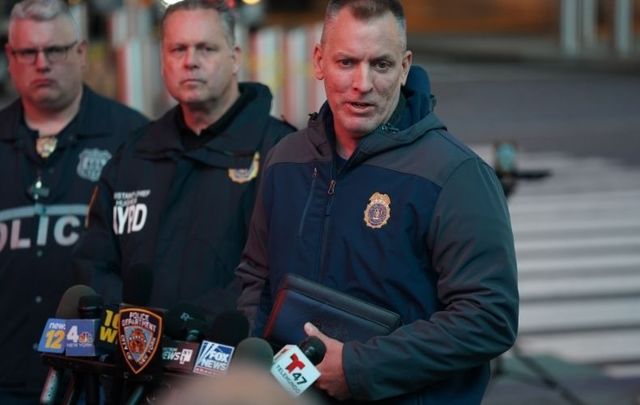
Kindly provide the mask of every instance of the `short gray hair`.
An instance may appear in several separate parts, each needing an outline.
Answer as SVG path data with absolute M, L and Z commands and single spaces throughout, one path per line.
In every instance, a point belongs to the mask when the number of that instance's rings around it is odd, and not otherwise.
M 330 0 L 327 6 L 325 14 L 321 43 L 324 43 L 325 37 L 325 32 L 327 27 L 342 9 L 348 7 L 355 18 L 362 21 L 366 21 L 373 18 L 380 17 L 389 12 L 393 15 L 396 20 L 402 36 L 402 43 L 406 49 L 406 20 L 403 7 L 399 0 Z
M 78 40 L 80 40 L 80 31 L 77 24 L 72 16 L 71 11 L 67 3 L 61 0 L 24 0 L 15 4 L 12 9 L 9 20 L 9 38 L 11 34 L 11 27 L 12 23 L 18 20 L 31 20 L 40 22 L 53 20 L 59 17 L 67 18 L 73 26 L 75 32 Z
M 177 11 L 184 10 L 213 10 L 218 13 L 223 24 L 223 28 L 227 42 L 231 47 L 235 46 L 235 17 L 233 11 L 228 5 L 226 0 L 183 0 L 173 4 L 166 9 L 161 21 L 162 38 L 164 38 L 164 28 L 165 22 L 170 15 Z

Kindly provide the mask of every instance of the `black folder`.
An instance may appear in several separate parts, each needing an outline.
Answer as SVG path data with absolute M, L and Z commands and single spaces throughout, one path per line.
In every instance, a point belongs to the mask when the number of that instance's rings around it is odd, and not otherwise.
M 264 338 L 276 347 L 288 344 L 296 344 L 302 341 L 306 336 L 302 326 L 307 322 L 311 322 L 325 334 L 342 342 L 351 341 L 358 341 L 363 342 L 375 336 L 382 336 L 390 333 L 402 324 L 400 316 L 396 313 L 294 274 L 287 274 L 284 279 L 276 295 L 273 307 L 264 330 Z

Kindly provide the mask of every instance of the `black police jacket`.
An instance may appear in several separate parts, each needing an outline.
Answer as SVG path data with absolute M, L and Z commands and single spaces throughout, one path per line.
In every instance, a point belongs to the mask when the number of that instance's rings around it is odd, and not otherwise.
M 73 282 L 70 266 L 72 249 L 81 234 L 89 200 L 93 189 L 103 167 L 129 133 L 145 124 L 147 120 L 138 112 L 97 94 L 85 86 L 79 112 L 69 125 L 58 136 L 56 151 L 47 159 L 40 158 L 35 149 L 35 132 L 27 128 L 24 122 L 21 101 L 17 100 L 0 112 L 0 210 L 0 320 L 0 350 L 3 354 L 0 363 L 0 390 L 19 393 L 36 393 L 41 391 L 45 370 L 36 348 L 47 317 L 53 317 L 62 294 Z M 39 175 L 41 180 L 38 188 L 36 179 Z
M 245 242 L 263 158 L 275 143 L 294 128 L 270 116 L 271 94 L 266 86 L 255 83 L 242 83 L 239 90 L 255 92 L 254 99 L 236 112 L 233 119 L 207 143 L 196 149 L 185 150 L 181 140 L 180 107 L 175 107 L 158 120 L 139 131 L 119 152 L 105 168 L 90 210 L 88 228 L 79 243 L 74 256 L 74 267 L 79 281 L 91 285 L 109 302 L 117 303 L 125 301 L 168 309 L 180 301 L 201 305 L 212 314 L 235 307 L 235 296 L 225 290 L 232 278 Z M 126 297 L 122 296 L 122 284 L 128 292 Z

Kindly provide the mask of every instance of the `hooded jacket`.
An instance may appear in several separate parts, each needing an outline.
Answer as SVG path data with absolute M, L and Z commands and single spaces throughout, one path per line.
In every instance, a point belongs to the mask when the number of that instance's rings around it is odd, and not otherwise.
M 343 342 L 343 368 L 353 401 L 379 401 L 391 404 L 479 404 L 489 379 L 489 360 L 507 350 L 514 342 L 517 328 L 518 298 L 513 238 L 505 199 L 492 168 L 450 134 L 431 110 L 429 97 L 410 88 L 402 88 L 406 102 L 403 130 L 386 124 L 362 139 L 351 157 L 342 165 L 337 165 L 331 112 L 327 104 L 309 120 L 308 128 L 291 135 L 275 147 L 266 163 L 248 239 L 237 276 L 244 289 L 238 305 L 255 323 L 255 334 L 260 334 L 283 276 L 289 272 L 298 274 L 400 314 L 405 324 L 388 336 L 375 337 L 364 342 Z
M 181 138 L 185 134 L 179 119 L 180 107 L 176 106 L 162 117 L 141 130 L 124 146 L 105 169 L 91 205 L 87 231 L 79 243 L 74 256 L 74 268 L 79 282 L 88 283 L 105 297 L 105 302 L 119 303 L 123 301 L 169 309 L 181 300 L 201 305 L 212 314 L 234 306 L 236 297 L 224 289 L 233 276 L 233 270 L 239 262 L 255 197 L 256 180 L 261 171 L 262 159 L 276 142 L 295 128 L 270 116 L 271 94 L 266 86 L 255 83 L 242 83 L 240 87 L 241 92 L 250 92 L 254 95 L 207 143 L 197 148 L 185 149 Z

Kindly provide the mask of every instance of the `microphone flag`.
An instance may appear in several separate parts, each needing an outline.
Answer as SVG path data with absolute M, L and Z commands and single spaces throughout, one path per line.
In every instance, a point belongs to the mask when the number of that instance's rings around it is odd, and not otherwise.
M 124 361 L 128 367 L 134 374 L 138 374 L 144 370 L 154 359 L 160 344 L 163 331 L 163 320 L 161 316 L 147 309 L 132 307 L 120 308 L 120 314 L 118 334 L 119 338 L 119 344 L 123 357 Z
M 234 347 L 213 342 L 203 339 L 193 371 L 194 374 L 206 375 L 210 376 L 219 375 L 224 375 L 229 367 L 234 350 Z
M 38 348 L 38 352 L 62 354 L 65 350 L 66 323 L 66 319 L 53 318 L 49 318 L 46 323 L 42 333 Z
M 92 357 L 97 356 L 97 352 L 95 344 L 96 334 L 99 320 L 95 319 L 72 319 L 67 321 L 66 346 L 66 355 L 69 356 Z
M 293 345 L 289 344 L 284 346 L 275 356 L 273 365 L 271 368 L 271 373 L 281 385 L 286 390 L 295 396 L 299 395 L 312 385 L 320 376 L 320 372 L 316 369 L 314 365 L 297 345 Z

